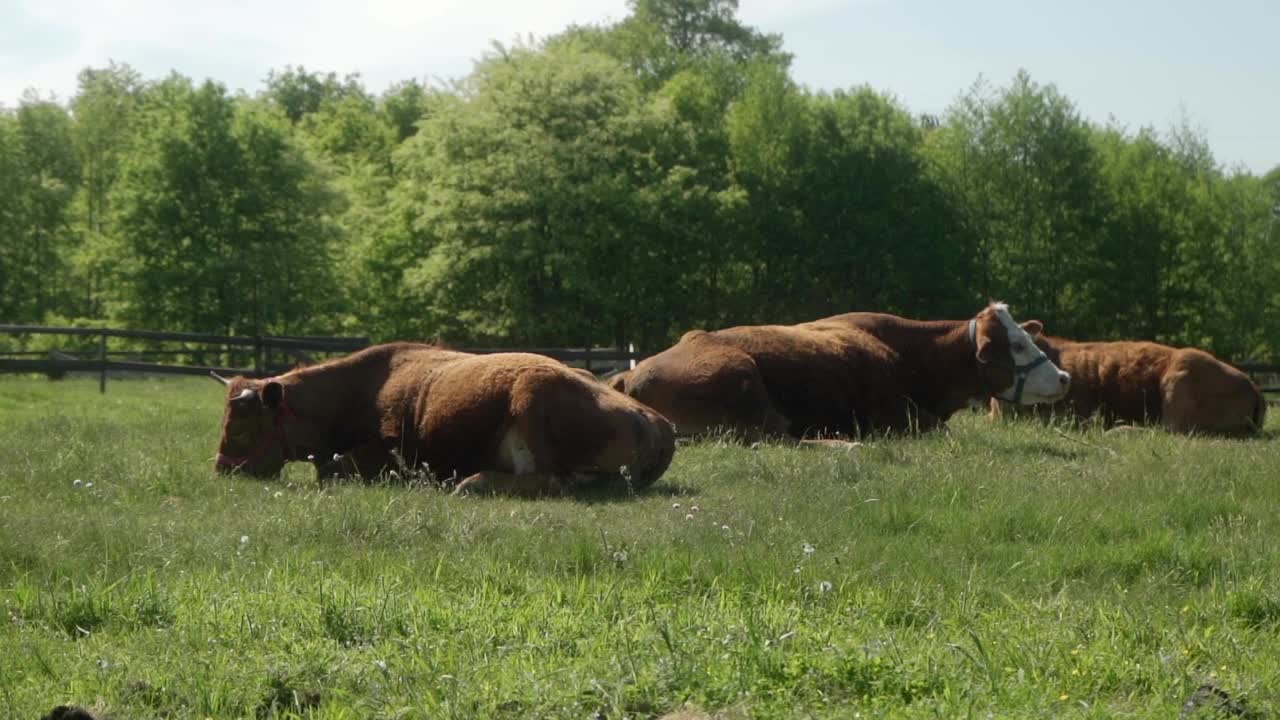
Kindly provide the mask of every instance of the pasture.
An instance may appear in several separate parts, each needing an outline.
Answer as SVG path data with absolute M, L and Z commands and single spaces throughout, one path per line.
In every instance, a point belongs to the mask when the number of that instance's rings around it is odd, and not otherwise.
M 1242 441 L 1045 427 L 1029 421 L 993 425 L 978 415 L 960 414 L 945 433 L 873 442 L 852 454 L 771 445 L 756 449 L 711 441 L 681 447 L 667 476 L 639 497 L 526 500 L 453 498 L 431 487 L 318 485 L 308 467 L 293 466 L 278 483 L 216 477 L 211 470 L 223 389 L 204 379 L 119 381 L 101 396 L 94 381 L 0 378 L 0 716 L 33 719 L 63 701 L 95 706 L 111 718 L 651 718 L 678 711 L 728 718 L 971 717 L 1176 717 L 1197 687 L 1211 682 L 1260 718 L 1280 713 L 1280 469 L 1276 413 L 1263 440 Z

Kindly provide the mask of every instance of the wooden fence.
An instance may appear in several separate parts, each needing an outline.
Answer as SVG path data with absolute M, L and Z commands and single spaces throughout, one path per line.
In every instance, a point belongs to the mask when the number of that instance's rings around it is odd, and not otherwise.
M 344 354 L 367 347 L 370 343 L 367 337 L 327 336 L 226 336 L 192 333 L 96 328 L 77 328 L 0 324 L 0 334 L 19 335 L 59 335 L 97 338 L 97 350 L 91 358 L 55 350 L 0 352 L 0 373 L 42 373 L 55 377 L 68 372 L 94 372 L 100 375 L 100 388 L 104 393 L 108 374 L 113 372 L 200 375 L 216 372 L 220 374 L 264 377 L 280 373 L 303 362 L 313 362 L 314 354 Z M 480 354 L 517 351 L 544 355 L 595 372 L 621 369 L 647 356 L 633 349 L 595 348 L 457 348 L 461 351 Z M 1254 377 L 1265 393 L 1280 395 L 1280 364 L 1240 362 L 1233 365 Z M 172 363 L 150 362 L 139 358 L 176 357 L 199 358 L 211 356 L 229 358 L 240 355 L 250 361 L 240 367 L 232 363 L 210 364 L 206 362 Z M 188 346 L 178 350 L 156 348 L 117 350 L 109 349 L 109 338 L 140 340 L 149 344 L 178 343 Z
M 58 349 L 42 350 L 0 351 L 0 373 L 36 373 L 59 377 L 70 372 L 98 373 L 100 389 L 104 393 L 109 374 L 122 372 L 159 374 L 206 375 L 212 372 L 229 376 L 267 377 L 318 359 L 316 355 L 345 354 L 370 346 L 368 337 L 326 336 L 227 336 L 193 333 L 97 328 L 79 328 L 0 324 L 0 334 L 69 336 L 81 339 L 79 354 Z M 622 368 L 644 356 L 634 350 L 578 348 L 458 348 L 462 351 L 481 354 L 516 351 L 540 354 L 595 372 Z M 108 341 L 113 338 L 142 341 L 147 348 L 112 349 Z M 207 359 L 203 362 L 157 362 L 153 359 Z M 83 341 L 86 337 L 97 350 L 85 353 Z M 179 349 L 155 347 L 168 342 L 185 346 Z M 206 361 L 211 357 L 223 360 L 213 363 Z M 245 363 L 235 363 L 236 358 L 246 359 Z
M 314 354 L 347 353 L 370 345 L 367 337 L 350 337 L 227 336 L 193 333 L 97 328 L 76 328 L 20 325 L 0 325 L 0 334 L 19 335 L 50 335 L 80 338 L 82 351 L 78 354 L 57 350 L 0 352 L 0 373 L 41 373 L 56 377 L 69 372 L 94 372 L 100 376 L 100 390 L 104 392 L 108 374 L 121 372 L 192 375 L 220 374 L 265 377 L 300 363 L 314 360 Z M 112 338 L 140 341 L 149 347 L 122 350 L 109 347 Z M 176 358 L 180 357 L 197 360 L 182 363 L 148 362 L 147 358 Z M 96 340 L 96 350 L 87 357 L 83 351 L 84 339 Z M 154 347 L 177 342 L 185 347 L 179 349 Z M 247 361 L 241 364 L 226 361 L 239 359 Z M 207 358 L 215 358 L 224 361 L 212 363 Z

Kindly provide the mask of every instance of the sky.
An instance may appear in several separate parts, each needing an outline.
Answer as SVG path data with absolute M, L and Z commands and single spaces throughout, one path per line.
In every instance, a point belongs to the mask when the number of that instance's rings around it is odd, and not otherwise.
M 1261 174 L 1280 165 L 1280 0 L 763 0 L 740 0 L 739 17 L 748 25 L 783 36 L 785 48 L 794 55 L 793 78 L 814 91 L 865 85 L 893 94 L 910 112 L 940 114 L 980 77 L 996 86 L 1006 85 L 1019 69 L 1026 69 L 1036 83 L 1056 86 L 1091 121 L 1164 131 L 1184 123 L 1203 132 L 1220 164 Z M 294 64 L 313 71 L 358 72 L 369 89 L 379 93 L 394 82 L 412 78 L 441 81 L 463 76 L 492 43 L 554 34 L 572 23 L 600 23 L 625 17 L 625 0 L 360 0 L 343 3 L 319 0 L 0 0 L 0 105 L 14 106 L 29 87 L 65 100 L 75 93 L 77 72 L 113 61 L 128 63 L 150 80 L 176 71 L 199 80 L 213 77 L 233 90 L 258 91 L 269 70 Z

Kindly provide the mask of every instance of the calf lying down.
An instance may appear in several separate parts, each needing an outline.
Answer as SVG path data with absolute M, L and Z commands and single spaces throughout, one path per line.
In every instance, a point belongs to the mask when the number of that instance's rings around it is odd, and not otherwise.
M 1157 424 L 1175 433 L 1247 434 L 1259 431 L 1265 422 L 1266 402 L 1258 387 L 1245 373 L 1195 348 L 1175 348 L 1151 342 L 1076 342 L 1060 338 L 1042 337 L 1038 342 L 1046 354 L 1074 378 L 1067 396 L 1056 403 L 1040 405 L 1034 411 L 1042 417 L 1062 417 L 1080 420 L 1095 418 L 1108 427 L 1123 424 Z M 991 403 L 991 417 L 1027 412 L 993 399 Z

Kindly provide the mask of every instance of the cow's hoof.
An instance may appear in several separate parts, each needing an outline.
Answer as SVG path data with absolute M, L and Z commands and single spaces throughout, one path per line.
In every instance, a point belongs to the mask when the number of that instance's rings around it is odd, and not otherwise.
M 471 495 L 484 494 L 490 491 L 490 483 L 489 479 L 484 472 L 479 472 L 471 475 L 459 482 L 451 494 L 455 496 L 463 497 Z
M 1105 431 L 1104 434 L 1109 435 L 1113 435 L 1122 434 L 1139 431 L 1144 429 L 1133 425 L 1118 425 Z

